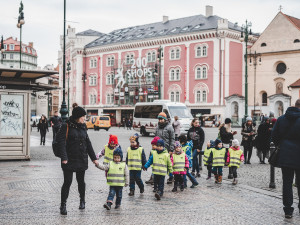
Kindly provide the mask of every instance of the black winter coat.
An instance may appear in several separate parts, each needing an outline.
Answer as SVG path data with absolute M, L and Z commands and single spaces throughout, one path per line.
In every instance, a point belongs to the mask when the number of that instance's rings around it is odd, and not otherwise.
M 92 161 L 97 159 L 91 143 L 87 133 L 87 129 L 85 124 L 76 123 L 76 122 L 72 120 L 72 117 L 70 117 L 70 120 L 65 123 L 63 123 L 60 129 L 57 134 L 56 138 L 60 149 L 61 161 L 67 160 L 69 162 L 66 164 L 61 164 L 62 170 L 69 170 L 74 172 L 88 170 L 88 155 Z M 68 132 L 68 137 L 66 142 L 67 123 L 69 127 Z
M 272 131 L 272 139 L 275 145 L 280 147 L 279 158 L 279 167 L 285 167 L 297 169 L 300 169 L 300 113 L 300 109 L 295 107 L 289 107 L 284 115 L 279 117 Z
M 48 131 L 49 131 L 48 128 L 48 124 L 47 120 L 39 120 L 39 122 L 37 126 L 38 132 L 41 132 L 39 133 L 44 134 Z
M 188 141 L 192 140 L 193 142 L 193 150 L 197 149 L 202 150 L 203 145 L 205 138 L 205 134 L 202 128 L 200 127 L 196 127 L 192 126 L 188 131 L 187 136 Z
M 220 127 L 220 130 L 219 130 L 222 143 L 227 144 L 231 144 L 231 142 L 233 139 L 233 134 L 231 132 L 227 132 L 226 128 L 224 126 Z
M 256 144 L 257 149 L 260 151 L 268 151 L 270 148 L 271 134 L 271 129 L 270 131 L 271 126 L 270 123 L 269 123 L 263 122 L 265 123 L 260 124 L 257 131 Z

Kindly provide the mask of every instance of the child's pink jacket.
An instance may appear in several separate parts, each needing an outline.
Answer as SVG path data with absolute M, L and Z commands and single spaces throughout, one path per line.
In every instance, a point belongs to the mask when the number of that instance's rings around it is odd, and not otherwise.
M 173 171 L 174 176 L 175 174 L 186 175 L 186 171 Z M 185 154 L 185 168 L 189 168 L 189 162 L 187 157 Z M 173 155 L 169 158 L 171 158 L 172 166 L 174 165 Z M 173 154 L 175 154 L 174 152 Z
M 227 155 L 227 159 L 226 161 L 229 165 L 230 161 L 230 154 L 228 150 Z M 240 158 L 241 162 L 244 161 L 244 155 L 243 152 Z M 240 150 L 240 147 L 234 148 L 236 147 L 231 147 L 231 149 L 236 150 Z

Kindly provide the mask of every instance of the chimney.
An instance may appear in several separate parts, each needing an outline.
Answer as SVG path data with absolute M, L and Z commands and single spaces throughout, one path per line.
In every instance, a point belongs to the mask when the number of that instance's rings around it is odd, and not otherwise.
M 213 15 L 213 7 L 208 5 L 206 7 L 206 17 L 214 16 Z
M 163 16 L 163 24 L 167 23 L 169 21 L 169 17 L 167 16 Z

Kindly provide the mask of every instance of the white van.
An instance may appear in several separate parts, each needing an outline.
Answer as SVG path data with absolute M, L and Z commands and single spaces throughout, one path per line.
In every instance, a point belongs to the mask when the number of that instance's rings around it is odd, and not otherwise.
M 142 136 L 147 136 L 151 133 L 155 133 L 155 131 L 158 121 L 157 117 L 160 112 L 165 112 L 168 119 L 172 122 L 174 121 L 174 117 L 178 115 L 181 126 L 181 134 L 186 134 L 190 127 L 191 122 L 193 118 L 189 110 L 184 103 L 171 102 L 170 100 L 154 100 L 153 102 L 141 103 L 137 103 L 135 106 L 133 120 L 133 126 L 134 130 L 138 131 Z

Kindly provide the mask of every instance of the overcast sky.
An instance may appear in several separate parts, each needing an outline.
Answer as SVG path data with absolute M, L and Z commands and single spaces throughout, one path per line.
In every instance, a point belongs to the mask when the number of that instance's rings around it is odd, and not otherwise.
M 67 0 L 67 24 L 76 28 L 76 32 L 92 29 L 105 33 L 107 33 L 115 29 L 161 21 L 163 15 L 169 16 L 169 19 L 173 19 L 200 14 L 205 15 L 205 6 L 209 5 L 213 6 L 213 14 L 227 19 L 232 22 L 236 22 L 240 25 L 244 24 L 246 19 L 252 22 L 252 31 L 261 33 L 276 15 L 279 10 L 279 6 L 282 5 L 282 12 L 295 17 L 300 18 L 300 0 L 146 0 Z M 52 64 L 57 65 L 57 58 L 59 47 L 59 38 L 63 33 L 63 0 L 23 0 L 24 7 L 25 21 L 22 31 L 22 41 L 26 43 L 33 42 L 38 54 L 38 65 L 43 67 L 47 64 Z M 0 14 L 0 35 L 3 35 L 5 39 L 11 36 L 19 38 L 20 30 L 16 27 L 20 0 L 0 0 L 1 13 Z

